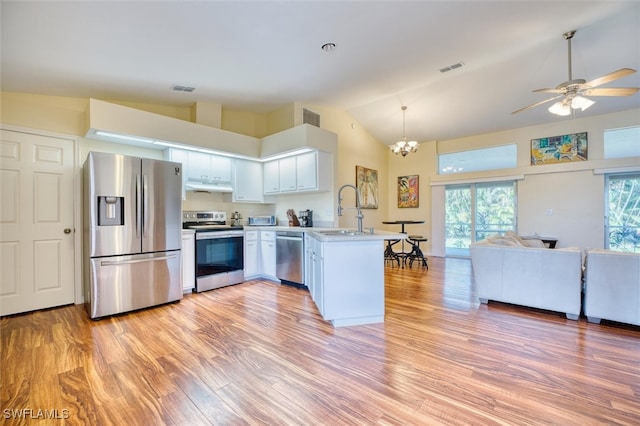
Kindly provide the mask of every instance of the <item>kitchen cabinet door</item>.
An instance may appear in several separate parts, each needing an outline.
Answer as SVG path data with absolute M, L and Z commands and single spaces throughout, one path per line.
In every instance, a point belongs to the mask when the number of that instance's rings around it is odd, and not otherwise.
M 313 260 L 313 290 L 312 297 L 322 316 L 325 316 L 324 297 L 324 262 L 322 249 L 322 244 L 318 242 L 314 245 Z
M 228 157 L 214 155 L 210 155 L 211 173 L 210 171 L 211 181 L 217 183 L 227 183 L 231 182 L 232 159 Z
M 278 159 L 273 161 L 265 162 L 263 166 L 263 174 L 264 194 L 271 194 L 278 193 L 280 190 L 279 163 Z
M 211 182 L 211 156 L 208 154 L 190 151 L 188 153 L 188 159 L 187 178 L 191 180 L 207 182 Z
M 195 233 L 187 231 L 182 233 L 182 275 L 183 293 L 190 293 L 195 287 Z
M 259 267 L 259 238 L 258 231 L 246 231 L 244 241 L 244 276 L 245 280 L 254 278 L 258 276 L 260 272 Z
M 275 231 L 262 231 L 261 234 L 261 269 L 262 274 L 265 278 L 276 279 L 276 240 Z
M 233 186 L 233 191 L 232 196 L 234 202 L 264 202 L 263 186 L 263 170 L 262 163 L 245 160 L 235 160 Z
M 296 156 L 284 158 L 279 160 L 279 182 L 280 192 L 287 192 L 296 191 L 297 189 L 296 176 L 297 178 Z
M 176 162 L 182 164 L 182 200 L 186 200 L 186 188 L 185 186 L 187 178 L 188 158 L 188 151 L 179 149 L 171 148 L 167 148 L 164 152 L 164 156 L 165 160 Z
M 332 155 L 322 151 L 317 151 L 299 155 L 296 157 L 297 183 L 297 191 L 329 191 L 331 188 L 331 184 L 333 172 L 332 159 Z
M 317 189 L 318 181 L 317 154 L 316 152 L 311 152 L 296 156 L 296 187 L 298 191 L 304 191 Z

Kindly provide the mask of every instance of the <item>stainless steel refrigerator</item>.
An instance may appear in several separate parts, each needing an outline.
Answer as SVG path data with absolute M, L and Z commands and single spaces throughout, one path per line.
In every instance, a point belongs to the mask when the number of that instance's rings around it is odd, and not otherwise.
M 94 319 L 178 300 L 182 298 L 181 272 L 181 200 L 182 166 L 177 163 L 104 153 L 90 152 L 84 165 L 84 273 L 85 301 L 90 317 Z

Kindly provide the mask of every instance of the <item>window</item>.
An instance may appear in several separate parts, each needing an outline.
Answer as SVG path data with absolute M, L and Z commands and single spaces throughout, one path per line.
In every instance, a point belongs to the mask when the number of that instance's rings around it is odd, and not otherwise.
M 640 156 L 640 126 L 606 130 L 604 131 L 604 159 Z
M 472 242 L 482 240 L 491 234 L 500 233 L 516 229 L 516 194 L 514 181 L 506 181 L 502 182 L 479 183 L 464 185 L 453 185 L 445 187 L 445 233 L 446 237 L 445 254 L 451 256 L 469 256 L 469 246 Z
M 444 154 L 438 155 L 439 167 L 439 174 L 448 174 L 463 173 L 477 171 L 515 168 L 517 164 L 517 144 L 508 145 Z
M 606 200 L 605 245 L 608 249 L 619 251 L 640 253 L 640 173 L 631 173 L 633 174 L 607 175 L 605 200 Z

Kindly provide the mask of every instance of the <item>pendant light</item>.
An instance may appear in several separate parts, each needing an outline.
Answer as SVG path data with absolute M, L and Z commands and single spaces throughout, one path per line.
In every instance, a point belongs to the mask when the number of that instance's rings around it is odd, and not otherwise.
M 405 134 L 405 128 L 406 122 L 405 115 L 407 107 L 402 105 L 401 109 L 403 114 L 403 136 L 401 140 L 389 146 L 392 152 L 397 155 L 400 154 L 404 157 L 408 154 L 412 152 L 417 152 L 418 146 L 418 142 L 414 140 L 408 141 Z

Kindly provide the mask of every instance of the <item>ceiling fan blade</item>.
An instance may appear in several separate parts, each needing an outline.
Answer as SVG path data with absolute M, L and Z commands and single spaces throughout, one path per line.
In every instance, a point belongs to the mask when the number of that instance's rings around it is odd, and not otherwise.
M 566 90 L 554 88 L 541 88 L 543 89 L 538 89 L 531 91 L 534 93 L 548 93 L 563 94 L 567 91 Z
M 630 96 L 638 92 L 640 88 L 593 88 L 591 89 L 585 89 L 582 93 L 587 96 Z
M 512 112 L 512 115 L 523 111 L 543 104 L 554 100 L 563 97 L 563 95 L 559 95 L 533 104 L 520 109 Z
M 632 74 L 636 72 L 636 70 L 628 68 L 623 68 L 595 79 L 585 83 L 585 86 L 596 87 L 623 77 Z

